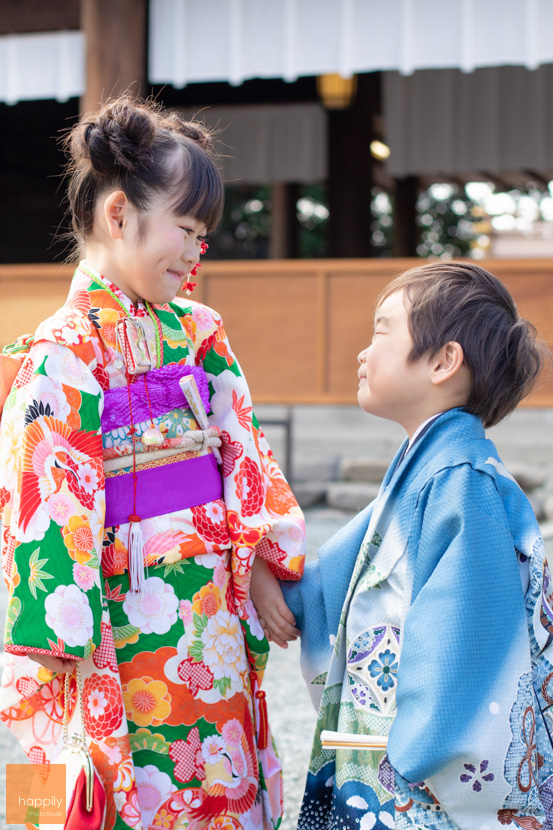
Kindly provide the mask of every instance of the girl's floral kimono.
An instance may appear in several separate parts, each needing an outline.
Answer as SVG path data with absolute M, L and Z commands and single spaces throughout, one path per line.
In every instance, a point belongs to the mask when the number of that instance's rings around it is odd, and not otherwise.
M 66 306 L 40 326 L 26 351 L 2 415 L 0 469 L 3 568 L 10 595 L 5 634 L 6 660 L 0 704 L 1 715 L 33 762 L 54 761 L 62 746 L 63 676 L 54 675 L 26 656 L 29 651 L 82 659 L 85 722 L 93 757 L 109 796 L 106 828 L 216 828 L 254 830 L 279 826 L 282 809 L 281 769 L 266 719 L 264 693 L 258 689 L 269 650 L 248 594 L 253 556 L 263 556 L 280 579 L 299 579 L 303 570 L 304 526 L 301 513 L 255 419 L 245 379 L 231 351 L 219 315 L 203 305 L 187 301 L 160 306 L 134 305 L 120 290 L 81 264 L 75 275 Z M 221 429 L 223 443 L 220 469 L 208 445 L 190 450 L 189 432 L 200 430 L 179 386 L 178 378 L 193 374 L 213 424 Z M 141 316 L 154 336 L 149 344 L 152 366 L 146 375 L 129 376 L 118 321 Z M 135 532 L 138 517 L 145 565 L 141 588 L 135 591 L 129 571 L 130 514 Z M 147 446 L 146 431 L 162 432 L 162 445 Z

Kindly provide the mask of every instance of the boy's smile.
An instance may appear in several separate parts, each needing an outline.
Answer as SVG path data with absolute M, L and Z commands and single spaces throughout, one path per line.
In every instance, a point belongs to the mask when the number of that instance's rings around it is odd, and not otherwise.
M 386 297 L 376 310 L 374 333 L 371 345 L 358 355 L 360 366 L 358 373 L 359 378 L 358 401 L 363 411 L 401 423 L 410 436 L 427 417 L 425 401 L 432 388 L 430 380 L 431 364 L 425 357 L 408 364 L 408 357 L 414 345 L 409 332 L 407 310 L 404 303 L 404 291 L 398 291 Z

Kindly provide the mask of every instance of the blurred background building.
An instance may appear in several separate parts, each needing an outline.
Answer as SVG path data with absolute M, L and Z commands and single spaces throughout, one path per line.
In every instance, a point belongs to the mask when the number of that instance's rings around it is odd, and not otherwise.
M 129 88 L 199 118 L 216 129 L 227 185 L 227 202 L 222 228 L 212 240 L 200 297 L 223 309 L 232 327 L 244 316 L 233 296 L 248 297 L 251 317 L 278 328 L 283 291 L 290 318 L 289 351 L 277 367 L 272 343 L 258 361 L 273 368 L 271 392 L 254 371 L 254 389 L 265 399 L 353 401 L 343 363 L 360 349 L 371 311 L 367 307 L 390 276 L 404 265 L 397 258 L 422 257 L 503 258 L 505 277 L 546 338 L 552 338 L 553 288 L 548 260 L 553 254 L 553 4 L 548 0 L 307 0 L 2 0 L 0 7 L 0 159 L 3 197 L 0 230 L 0 345 L 21 325 L 13 315 L 25 298 L 36 297 L 43 313 L 51 295 L 44 287 L 47 271 L 29 270 L 29 265 L 59 262 L 67 255 L 59 138 L 83 111 L 95 109 L 103 98 Z M 304 356 L 305 373 L 293 361 L 298 352 Z M 513 259 L 536 260 L 522 270 Z M 2 265 L 24 264 L 24 270 L 2 269 Z

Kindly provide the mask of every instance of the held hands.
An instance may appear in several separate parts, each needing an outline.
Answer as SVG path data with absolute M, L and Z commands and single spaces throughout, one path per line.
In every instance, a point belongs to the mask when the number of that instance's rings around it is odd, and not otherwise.
M 28 653 L 28 657 L 34 661 L 37 662 L 49 670 L 55 673 L 68 673 L 72 674 L 75 670 L 76 664 L 76 660 L 65 659 L 57 657 L 51 654 L 36 654 Z
M 250 594 L 264 632 L 268 640 L 274 642 L 283 648 L 287 648 L 287 642 L 296 640 L 301 632 L 296 628 L 294 616 L 286 604 L 278 581 L 269 568 L 268 564 L 262 559 L 256 555 L 252 567 Z

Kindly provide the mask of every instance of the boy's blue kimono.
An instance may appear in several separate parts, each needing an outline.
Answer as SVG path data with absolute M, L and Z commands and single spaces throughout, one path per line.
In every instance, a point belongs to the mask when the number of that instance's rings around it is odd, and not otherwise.
M 322 696 L 307 782 L 298 828 L 360 828 L 425 828 L 493 830 L 509 825 L 535 830 L 553 827 L 553 671 L 553 593 L 539 528 L 526 497 L 502 464 L 479 419 L 457 408 L 438 416 L 405 455 L 406 444 L 397 452 L 375 501 L 322 548 L 319 562 L 309 566 L 303 582 L 286 587 L 286 598 L 302 631 L 302 665 L 313 694 Z M 388 752 L 321 749 L 320 739 L 322 729 L 363 734 L 389 734 Z

